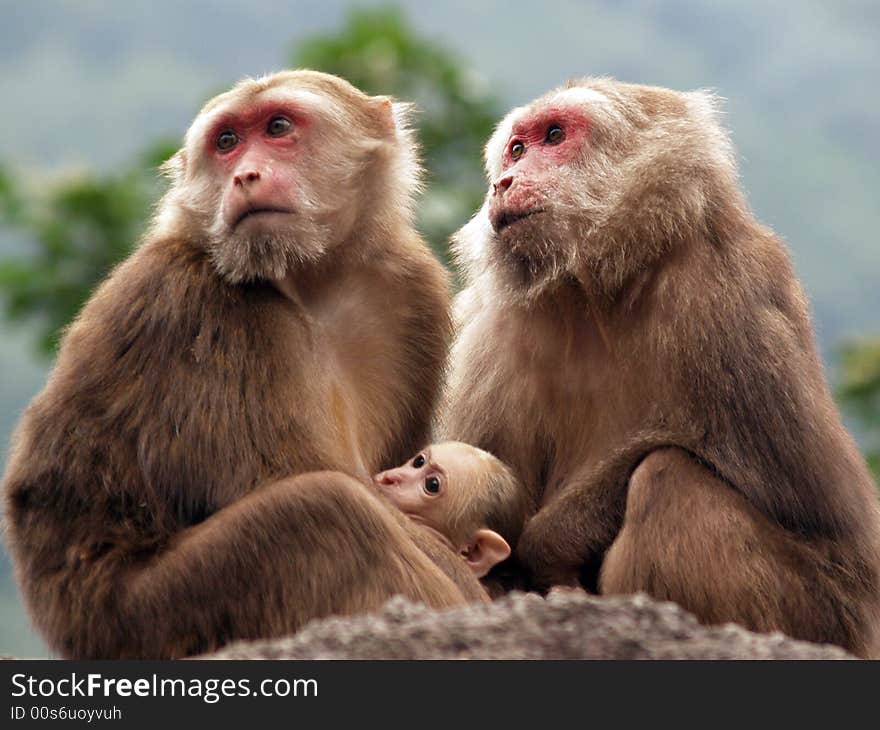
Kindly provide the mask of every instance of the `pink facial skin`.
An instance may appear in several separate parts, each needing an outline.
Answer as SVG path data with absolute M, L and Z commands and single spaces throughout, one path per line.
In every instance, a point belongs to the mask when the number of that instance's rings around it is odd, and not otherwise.
M 222 182 L 222 214 L 224 222 L 233 230 L 251 219 L 294 212 L 297 189 L 294 173 L 296 158 L 309 125 L 301 110 L 288 105 L 273 103 L 258 105 L 241 114 L 232 112 L 224 115 L 213 124 L 205 140 L 208 153 L 217 166 Z M 290 126 L 281 133 L 269 134 L 269 124 L 278 117 L 290 121 Z M 226 132 L 233 133 L 237 141 L 228 149 L 218 149 L 218 139 Z
M 558 172 L 558 168 L 569 163 L 580 153 L 587 141 L 589 130 L 589 118 L 581 108 L 568 106 L 552 106 L 535 111 L 514 124 L 502 158 L 504 170 L 494 182 L 489 208 L 490 221 L 496 232 L 500 232 L 520 221 L 543 210 L 543 201 Z M 563 131 L 563 139 L 554 143 L 547 139 L 548 131 L 556 125 Z M 521 154 L 514 160 L 517 145 L 524 145 Z
M 431 452 L 429 447 L 401 466 L 379 473 L 373 477 L 374 482 L 383 493 L 402 511 L 411 515 L 421 516 L 426 510 L 426 504 L 442 496 L 446 490 L 447 474 L 431 460 Z M 426 485 L 428 480 L 432 480 L 432 485 L 436 486 L 436 492 L 429 492 Z

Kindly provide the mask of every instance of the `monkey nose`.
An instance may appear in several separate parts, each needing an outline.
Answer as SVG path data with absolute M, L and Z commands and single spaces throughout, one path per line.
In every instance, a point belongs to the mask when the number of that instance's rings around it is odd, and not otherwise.
M 261 176 L 259 172 L 255 170 L 249 170 L 236 174 L 233 179 L 234 186 L 243 187 L 246 185 L 252 184 L 260 180 Z
M 396 484 L 400 481 L 395 474 L 394 470 L 389 470 L 375 475 L 372 480 L 377 484 L 389 486 Z
M 505 175 L 494 183 L 493 184 L 493 190 L 496 195 L 505 191 L 510 187 L 513 181 L 513 175 Z

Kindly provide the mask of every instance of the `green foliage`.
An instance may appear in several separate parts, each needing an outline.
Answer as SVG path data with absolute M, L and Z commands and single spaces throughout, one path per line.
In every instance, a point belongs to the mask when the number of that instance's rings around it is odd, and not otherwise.
M 419 36 L 411 29 L 399 11 L 387 9 L 351 10 L 346 26 L 338 34 L 313 36 L 297 44 L 291 59 L 294 66 L 314 68 L 343 77 L 370 94 L 387 94 L 416 104 L 419 113 L 416 119 L 425 165 L 429 173 L 428 188 L 421 205 L 420 226 L 438 254 L 446 260 L 449 235 L 480 206 L 486 187 L 481 164 L 483 146 L 503 110 L 498 99 L 451 53 L 440 45 Z
M 8 170 L 0 165 L 0 220 L 4 219 L 8 221 L 18 223 L 22 217 L 22 208 L 23 204 L 13 183 L 12 176 Z
M 152 147 L 127 169 L 115 174 L 100 176 L 90 173 L 44 184 L 42 195 L 19 189 L 9 171 L 0 168 L 0 217 L 8 226 L 25 231 L 30 243 L 28 254 L 0 259 L 0 284 L 7 315 L 12 319 L 33 319 L 37 330 L 39 347 L 48 355 L 54 351 L 61 331 L 73 318 L 96 285 L 114 265 L 128 254 L 142 231 L 151 205 L 158 193 L 158 185 L 154 172 L 155 165 L 174 150 L 166 142 Z
M 875 474 L 880 478 L 880 338 L 852 343 L 843 349 L 841 358 L 842 370 L 842 383 L 838 392 L 838 397 L 842 405 L 859 423 L 864 432 L 866 443 L 866 456 Z
M 431 174 L 421 208 L 420 224 L 437 252 L 446 259 L 448 235 L 479 206 L 485 187 L 481 170 L 481 148 L 501 110 L 497 100 L 482 89 L 457 58 L 438 45 L 417 36 L 396 10 L 354 11 L 339 34 L 315 36 L 299 43 L 293 63 L 341 75 L 369 93 L 393 95 L 416 102 L 422 111 L 416 120 L 423 146 L 425 162 Z M 148 150 L 125 169 L 108 175 L 88 173 L 58 181 L 41 181 L 39 194 L 19 186 L 11 171 L 0 165 L 0 223 L 24 233 L 28 241 L 27 254 L 0 258 L 0 286 L 7 315 L 12 319 L 32 321 L 38 332 L 40 346 L 45 354 L 53 353 L 60 333 L 111 268 L 128 254 L 142 232 L 151 206 L 160 192 L 154 167 L 173 153 L 175 147 L 163 141 Z

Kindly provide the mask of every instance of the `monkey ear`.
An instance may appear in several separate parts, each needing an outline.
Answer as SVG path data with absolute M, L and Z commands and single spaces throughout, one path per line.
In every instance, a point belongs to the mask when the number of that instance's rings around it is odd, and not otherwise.
M 508 542 L 495 531 L 483 528 L 476 531 L 466 546 L 462 549 L 461 554 L 476 577 L 481 578 L 487 574 L 494 566 L 507 558 L 512 553 Z
M 721 124 L 720 118 L 723 112 L 724 98 L 720 96 L 710 89 L 701 89 L 682 94 L 688 102 L 692 110 L 699 116 L 715 124 Z
M 393 136 L 399 131 L 405 131 L 409 129 L 409 125 L 410 119 L 416 107 L 410 103 L 394 101 L 391 97 L 383 96 L 377 96 L 372 98 L 375 107 L 379 116 L 384 129 L 389 136 Z
M 186 155 L 185 150 L 181 149 L 160 165 L 159 170 L 160 174 L 174 182 L 178 181 L 183 178 L 186 170 Z
M 392 113 L 396 128 L 399 130 L 409 130 L 411 120 L 418 108 L 413 103 L 395 101 L 392 105 Z

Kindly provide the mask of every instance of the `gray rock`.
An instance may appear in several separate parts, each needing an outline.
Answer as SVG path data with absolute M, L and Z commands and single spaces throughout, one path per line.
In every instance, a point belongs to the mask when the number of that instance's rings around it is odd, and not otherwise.
M 758 635 L 732 624 L 710 627 L 700 625 L 693 616 L 674 604 L 655 601 L 644 595 L 600 598 L 575 590 L 556 590 L 545 599 L 536 594 L 514 593 L 488 605 L 472 605 L 444 611 L 433 610 L 395 597 L 378 613 L 364 616 L 329 618 L 312 622 L 295 636 L 272 640 L 234 643 L 205 658 L 234 659 L 841 659 L 854 658 L 838 647 L 796 641 L 778 633 Z

